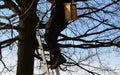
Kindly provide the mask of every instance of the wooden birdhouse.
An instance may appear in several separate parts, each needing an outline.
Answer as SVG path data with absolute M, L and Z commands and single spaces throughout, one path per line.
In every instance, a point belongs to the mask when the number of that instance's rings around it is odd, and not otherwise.
M 64 3 L 65 14 L 65 18 L 67 21 L 72 20 L 78 19 L 77 18 L 77 8 L 75 3 Z

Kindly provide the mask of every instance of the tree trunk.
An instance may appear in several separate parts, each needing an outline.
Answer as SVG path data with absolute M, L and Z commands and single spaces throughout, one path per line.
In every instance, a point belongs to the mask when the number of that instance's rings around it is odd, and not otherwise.
M 16 75 L 33 75 L 34 59 L 34 50 L 35 50 L 37 46 L 37 42 L 36 40 L 34 28 L 36 27 L 38 20 L 38 18 L 36 14 L 36 9 L 38 0 L 23 0 L 23 5 L 19 4 L 21 8 L 21 14 L 19 15 L 20 19 L 20 21 L 19 28 L 20 28 L 18 32 L 19 32 L 19 36 L 18 47 L 18 60 L 17 67 L 17 71 Z

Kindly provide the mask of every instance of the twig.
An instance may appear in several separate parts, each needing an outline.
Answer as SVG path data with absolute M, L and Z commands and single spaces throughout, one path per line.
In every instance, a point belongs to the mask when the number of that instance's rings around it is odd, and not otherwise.
M 76 61 L 69 57 L 64 54 L 64 56 L 65 56 L 74 62 L 73 64 L 79 67 L 84 70 L 93 75 L 101 75 L 95 72 L 93 72 L 79 65 Z

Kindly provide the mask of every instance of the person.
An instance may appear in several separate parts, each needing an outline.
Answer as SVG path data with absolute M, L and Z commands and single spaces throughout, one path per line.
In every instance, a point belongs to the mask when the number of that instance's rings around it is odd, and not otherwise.
M 64 7 L 64 1 L 66 0 L 55 0 L 55 6 L 53 6 L 53 8 L 51 12 L 51 15 L 49 20 L 46 24 L 45 35 L 45 40 L 47 44 L 48 48 L 50 51 L 50 58 L 51 56 L 50 61 L 51 65 L 51 69 L 55 69 L 56 68 L 60 65 L 66 62 L 66 60 L 62 54 L 61 55 L 60 49 L 57 42 L 58 36 L 60 35 L 61 31 L 62 31 L 67 27 L 68 21 L 65 20 Z

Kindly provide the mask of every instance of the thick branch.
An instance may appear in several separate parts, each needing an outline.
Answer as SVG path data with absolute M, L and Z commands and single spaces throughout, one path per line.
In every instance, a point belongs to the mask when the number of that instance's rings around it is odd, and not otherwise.
M 2 48 L 7 47 L 8 46 L 15 42 L 17 39 L 18 41 L 18 37 L 16 37 L 14 38 L 5 40 L 0 42 L 1 49 Z
M 0 9 L 3 9 L 7 7 L 4 5 L 0 5 Z
M 59 44 L 59 47 L 65 48 L 69 47 L 78 48 L 84 48 L 82 49 L 92 48 L 105 47 L 115 46 L 119 47 L 118 44 L 114 44 L 113 42 L 100 42 L 102 43 L 94 44 L 95 43 L 91 44 L 81 44 L 77 45 L 71 44 Z
M 17 14 L 21 13 L 20 12 L 18 6 L 11 0 L 4 0 L 5 4 L 5 6 Z
M 18 30 L 18 26 L 15 26 L 8 24 L 0 22 L 0 30 L 7 29 L 13 29 Z
M 79 36 L 73 37 L 66 36 L 62 34 L 60 36 L 64 37 L 60 39 L 57 41 L 61 41 L 70 40 L 76 41 L 89 42 L 99 42 L 96 40 L 89 41 L 85 40 L 79 38 L 81 38 L 90 36 L 104 33 L 111 30 L 116 30 L 116 28 L 109 28 L 96 32 L 90 33 L 86 33 L 88 32 L 87 30 L 85 34 Z
M 0 18 L 9 19 L 10 19 L 16 16 L 16 14 L 12 14 L 14 15 L 6 16 L 1 16 L 0 14 Z

